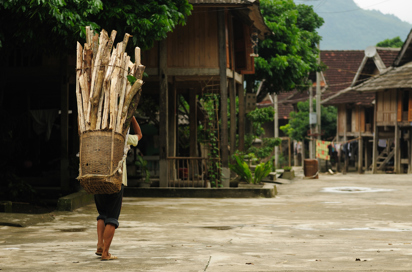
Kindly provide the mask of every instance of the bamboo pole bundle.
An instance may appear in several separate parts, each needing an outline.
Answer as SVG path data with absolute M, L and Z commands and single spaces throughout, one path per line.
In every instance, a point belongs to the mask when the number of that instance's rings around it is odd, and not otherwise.
M 77 47 L 76 70 L 76 96 L 78 111 L 79 132 L 82 133 L 87 131 L 102 130 L 110 130 L 125 135 L 130 125 L 130 120 L 135 111 L 141 95 L 141 87 L 143 83 L 142 79 L 145 66 L 141 65 L 140 60 L 140 50 L 137 46 L 135 50 L 135 63 L 132 62 L 130 57 L 125 52 L 129 38 L 133 36 L 129 34 L 125 34 L 123 40 L 113 47 L 117 31 L 112 31 L 110 37 L 106 31 L 102 30 L 99 35 L 92 32 L 89 27 L 86 27 L 86 42 L 83 47 L 78 42 Z M 136 80 L 132 83 L 128 80 L 128 76 L 133 76 Z

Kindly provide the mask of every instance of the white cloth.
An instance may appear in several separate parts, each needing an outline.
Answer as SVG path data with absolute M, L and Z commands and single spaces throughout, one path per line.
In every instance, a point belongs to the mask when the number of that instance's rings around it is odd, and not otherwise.
M 129 151 L 130 147 L 130 145 L 137 146 L 138 142 L 138 136 L 136 135 L 131 135 L 127 134 L 126 137 L 126 142 L 124 150 L 125 153 L 124 153 L 127 157 L 127 152 Z M 127 172 L 126 159 L 125 161 L 124 159 L 123 164 L 122 182 L 124 186 L 127 186 Z

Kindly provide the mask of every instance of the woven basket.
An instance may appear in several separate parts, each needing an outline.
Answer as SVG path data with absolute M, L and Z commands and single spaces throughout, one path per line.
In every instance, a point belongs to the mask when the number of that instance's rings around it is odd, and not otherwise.
M 122 180 L 122 176 L 121 172 L 122 168 L 122 162 L 124 151 L 124 143 L 125 139 L 123 135 L 109 131 L 87 131 L 80 136 L 80 174 L 78 178 L 82 187 L 89 193 L 94 194 L 111 194 L 119 192 L 121 190 Z

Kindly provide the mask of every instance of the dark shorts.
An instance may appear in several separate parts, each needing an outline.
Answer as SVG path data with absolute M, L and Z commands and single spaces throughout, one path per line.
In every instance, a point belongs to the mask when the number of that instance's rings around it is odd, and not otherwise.
M 118 228 L 119 224 L 118 219 L 120 214 L 124 189 L 124 185 L 122 185 L 121 189 L 118 193 L 110 194 L 98 194 L 94 195 L 94 198 L 97 210 L 99 214 L 96 220 L 104 220 L 105 225 L 111 224 Z

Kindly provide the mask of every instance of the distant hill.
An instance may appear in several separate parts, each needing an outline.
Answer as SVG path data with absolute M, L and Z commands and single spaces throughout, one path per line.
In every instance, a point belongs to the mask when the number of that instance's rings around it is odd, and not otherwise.
M 294 0 L 297 4 L 304 3 L 313 3 L 315 12 L 325 20 L 324 25 L 319 30 L 319 34 L 323 37 L 320 46 L 322 50 L 364 50 L 367 46 L 374 45 L 381 41 L 398 36 L 404 41 L 412 28 L 412 24 L 402 21 L 394 15 L 387 15 L 375 10 L 361 10 L 353 0 L 335 0 L 303 1 Z

